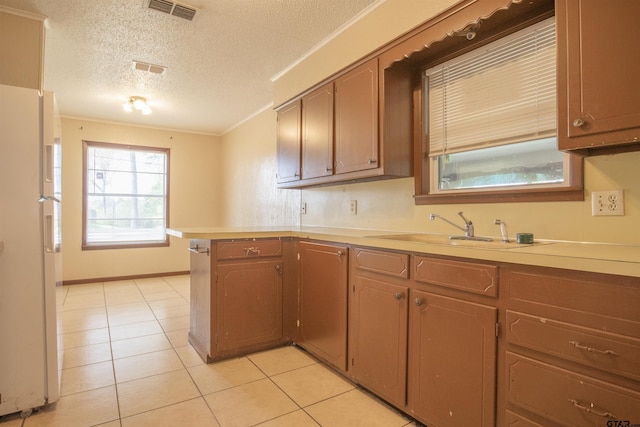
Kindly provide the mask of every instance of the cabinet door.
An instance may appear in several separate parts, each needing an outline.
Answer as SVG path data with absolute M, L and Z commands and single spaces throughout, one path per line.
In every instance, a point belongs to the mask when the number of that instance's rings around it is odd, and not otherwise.
M 347 249 L 342 247 L 301 242 L 299 247 L 300 251 L 300 327 L 298 337 L 298 344 L 313 354 L 341 370 L 346 372 L 347 339 Z
M 284 107 L 277 112 L 277 182 L 282 183 L 300 180 L 300 155 L 301 133 L 301 113 L 300 102 L 299 100 Z
M 306 96 L 302 100 L 302 178 L 305 179 L 333 175 L 333 81 Z
M 282 261 L 259 261 L 248 263 L 241 263 L 219 264 L 218 268 L 217 289 L 217 340 L 216 351 L 221 352 L 276 341 L 282 339 Z
M 349 351 L 351 363 L 349 367 L 350 375 L 358 382 L 383 398 L 400 407 L 404 407 L 406 400 L 407 317 L 407 308 L 408 288 L 383 282 L 375 279 L 354 275 L 351 286 Z
M 378 77 L 377 58 L 358 67 L 335 81 L 335 173 L 338 174 L 375 168 L 379 167 L 378 148 Z
M 498 309 L 490 307 L 420 291 L 412 291 L 409 312 L 409 345 L 408 406 L 413 416 L 428 423 L 442 427 L 449 426 L 495 426 L 496 354 L 496 343 L 495 328 Z
M 640 93 L 640 78 L 637 73 L 640 68 L 640 51 L 630 42 L 637 39 L 636 28 L 637 20 L 640 15 L 640 3 L 636 0 L 618 0 L 611 2 L 592 0 L 560 0 L 556 2 L 558 45 L 558 84 L 559 112 L 558 133 L 559 149 L 586 148 L 640 140 L 640 103 L 637 98 Z

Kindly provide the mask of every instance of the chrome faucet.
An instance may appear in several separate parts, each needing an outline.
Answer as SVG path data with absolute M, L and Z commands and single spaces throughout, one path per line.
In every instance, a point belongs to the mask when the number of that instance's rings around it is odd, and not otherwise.
M 503 221 L 499 219 L 495 219 L 494 225 L 500 225 L 500 228 L 503 242 L 508 243 L 509 241 L 507 229 L 507 224 Z
M 472 222 L 463 216 L 463 212 L 458 212 L 458 215 L 463 219 L 465 223 L 464 228 L 458 225 L 439 215 L 432 213 L 429 215 L 430 220 L 435 220 L 435 218 L 439 218 L 453 226 L 461 230 L 465 233 L 465 237 L 470 238 L 474 238 L 474 228 Z

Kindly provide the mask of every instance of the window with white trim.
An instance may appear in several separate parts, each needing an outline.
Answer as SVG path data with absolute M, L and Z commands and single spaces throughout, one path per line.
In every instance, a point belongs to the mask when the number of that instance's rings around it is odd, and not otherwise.
M 83 230 L 83 249 L 95 249 L 169 245 L 166 230 L 168 226 L 169 172 L 169 149 L 83 141 L 84 159 Z
M 571 159 L 569 154 L 558 151 L 556 133 L 556 58 L 554 17 L 545 20 L 467 53 L 427 69 L 424 73 L 424 131 L 428 146 L 429 194 L 449 194 L 524 189 L 546 189 L 571 187 Z

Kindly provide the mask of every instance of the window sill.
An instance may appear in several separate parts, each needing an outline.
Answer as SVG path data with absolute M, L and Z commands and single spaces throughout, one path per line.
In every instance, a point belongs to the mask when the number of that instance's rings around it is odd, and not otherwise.
M 98 243 L 90 244 L 82 244 L 82 251 L 89 250 L 97 250 L 120 249 L 136 249 L 143 248 L 164 247 L 168 247 L 170 244 L 168 240 L 161 242 L 156 242 L 140 243 L 136 242 L 130 243 L 112 243 L 96 244 Z
M 582 187 L 574 188 L 551 189 L 529 190 L 514 190 L 486 191 L 470 193 L 451 194 L 415 195 L 415 205 L 455 204 L 484 203 L 534 202 L 573 201 L 584 201 L 584 192 Z

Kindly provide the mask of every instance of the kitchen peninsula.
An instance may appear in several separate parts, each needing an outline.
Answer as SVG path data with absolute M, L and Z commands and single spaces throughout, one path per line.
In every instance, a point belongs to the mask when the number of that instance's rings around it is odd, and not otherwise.
M 640 419 L 640 265 L 640 246 L 559 241 L 538 241 L 531 245 L 505 244 L 498 240 L 481 244 L 453 244 L 447 236 L 423 235 L 376 230 L 311 227 L 276 228 L 179 228 L 166 231 L 169 235 L 191 240 L 191 314 L 190 343 L 209 362 L 294 342 L 338 372 L 422 422 L 432 425 L 548 425 L 549 421 L 562 425 L 592 424 L 603 419 Z M 546 391 L 534 393 L 534 382 Z

